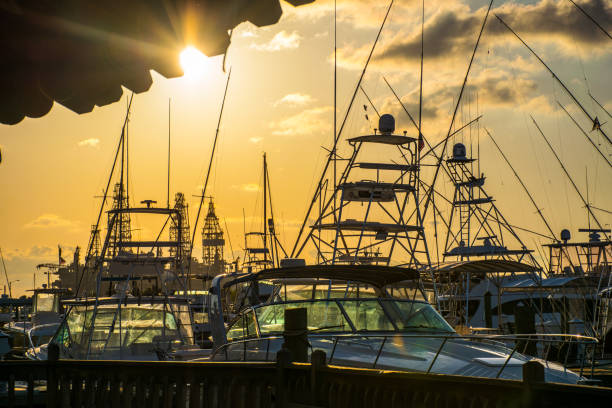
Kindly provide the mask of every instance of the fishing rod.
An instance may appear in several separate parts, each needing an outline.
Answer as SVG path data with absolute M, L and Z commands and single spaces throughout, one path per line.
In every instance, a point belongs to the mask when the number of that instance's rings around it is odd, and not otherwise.
M 442 152 L 445 152 L 448 142 L 448 136 L 452 131 L 457 112 L 461 101 L 473 62 L 480 42 L 481 37 L 484 31 L 493 2 L 492 0 L 490 2 L 484 19 L 467 69 L 459 95 L 454 110 L 447 134 L 447 139 L 445 140 Z M 438 160 L 438 162 L 431 185 L 431 189 L 427 194 L 427 199 L 425 203 L 422 215 L 423 219 L 425 219 L 432 195 L 431 193 L 439 174 L 439 170 L 442 165 L 443 155 L 442 153 Z
M 293 248 L 291 252 L 292 258 L 295 254 L 307 221 L 313 207 L 321 193 L 321 189 L 323 182 L 331 161 L 334 160 L 335 163 L 337 144 L 342 133 L 356 96 L 360 88 L 364 76 L 369 65 L 371 59 L 394 2 L 394 0 L 391 0 L 374 42 L 353 93 L 348 107 L 342 123 L 338 132 L 335 136 L 332 150 L 324 167 L 316 189 L 313 198 L 310 203 L 302 224 L 300 228 Z M 334 180 L 334 192 L 337 187 L 336 184 L 336 180 Z
M 568 0 L 579 10 L 590 20 L 609 38 L 612 40 L 612 36 L 590 15 L 581 7 L 576 3 L 572 0 Z
M 577 122 L 571 115 L 564 107 L 562 104 L 557 101 L 558 104 L 561 108 L 567 115 L 578 128 L 586 138 L 597 151 L 603 158 L 612 169 L 612 164 L 604 154 L 597 146 L 588 135 Z
M 104 192 L 102 197 L 102 201 L 94 229 L 88 245 L 88 247 L 84 261 L 85 263 L 82 273 L 77 286 L 75 289 L 75 297 L 78 297 L 79 292 L 85 272 L 86 272 L 90 263 L 94 244 L 95 244 L 95 235 L 99 228 L 101 217 L 103 213 L 110 186 L 120 152 L 122 151 L 122 147 L 124 143 L 129 116 L 134 95 L 133 91 L 129 100 L 125 117 L 116 151 L 111 169 Z
M 604 234 L 607 240 L 609 239 L 607 234 L 602 226 L 591 209 L 589 204 L 584 198 L 582 194 L 575 183 L 561 160 L 545 135 L 531 114 L 530 116 L 540 134 L 544 140 L 559 163 L 562 169 L 575 190 L 585 206 L 588 212 L 596 223 L 598 227 Z
M 220 128 L 223 113 L 232 70 L 230 66 L 222 101 L 222 102 L 213 144 L 205 181 L 203 186 L 201 198 L 196 216 L 192 237 L 189 250 L 188 277 L 190 277 L 191 272 L 192 258 L 193 260 L 192 254 L 195 237 L 197 231 L 197 227 L 203 203 L 205 199 L 205 195 L 210 174 L 214 159 Z
M 490 138 L 502 157 L 508 165 L 524 190 L 542 220 L 553 238 L 555 235 L 547 220 L 536 203 L 532 195 L 506 156 L 503 151 L 500 147 L 487 128 L 485 126 L 485 131 Z M 556 242 L 556 238 L 554 238 Z
M 563 82 L 541 58 L 535 52 L 516 32 L 497 15 L 496 14 L 496 18 L 519 40 L 540 62 L 548 71 L 553 77 L 562 87 L 572 99 L 580 108 L 585 115 L 587 116 L 591 123 L 593 123 L 594 130 L 597 129 L 606 139 L 612 145 L 612 141 L 601 128 L 597 119 L 592 117 Z

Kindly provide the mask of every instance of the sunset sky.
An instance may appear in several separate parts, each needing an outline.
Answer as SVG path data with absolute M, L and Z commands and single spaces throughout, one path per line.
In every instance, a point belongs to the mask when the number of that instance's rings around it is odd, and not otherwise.
M 541 64 L 497 20 L 493 13 L 500 15 L 542 57 L 593 115 L 597 115 L 605 132 L 612 136 L 611 118 L 589 96 L 589 92 L 612 113 L 612 41 L 567 0 L 501 1 L 496 0 L 471 71 L 458 124 L 483 113 L 479 131 L 472 127 L 472 145 L 480 135 L 481 169 L 487 176 L 487 189 L 512 224 L 548 234 L 518 183 L 484 132 L 485 126 L 494 135 L 557 233 L 563 228 L 571 229 L 574 238 L 587 238 L 576 230 L 587 226 L 586 210 L 530 120 L 532 114 L 559 154 L 584 195 L 587 191 L 593 207 L 612 210 L 612 171 L 556 103 L 566 107 L 609 158 L 612 148 L 597 132 Z M 234 31 L 225 66 L 232 71 L 215 163 L 207 195 L 213 195 L 222 224 L 227 224 L 235 256 L 242 256 L 243 208 L 248 230 L 258 229 L 261 204 L 262 153 L 267 151 L 277 228 L 282 242 L 291 248 L 322 168 L 333 137 L 333 2 L 320 0 L 297 9 L 284 2 L 280 23 L 263 29 L 244 23 Z M 87 246 L 90 227 L 94 223 L 124 118 L 128 91 L 119 102 L 80 116 L 57 103 L 44 118 L 27 119 L 14 126 L 0 125 L 1 164 L 0 243 L 10 280 L 21 280 L 13 285 L 14 295 L 31 288 L 36 264 L 57 261 L 57 245 L 64 247 L 64 258 L 70 259 L 75 246 Z M 165 206 L 169 97 L 171 101 L 172 164 L 171 192 L 183 192 L 188 197 L 192 227 L 210 154 L 227 74 L 222 70 L 223 56 L 203 60 L 196 71 L 177 79 L 166 79 L 154 72 L 151 90 L 134 96 L 130 123 L 130 197 L 133 205 L 150 198 Z M 426 0 L 425 29 L 423 132 L 431 142 L 440 141 L 447 132 L 455 103 L 488 2 L 483 0 Z M 421 1 L 405 0 L 395 2 L 362 85 L 379 111 L 396 115 L 398 133 L 405 129 L 416 135 L 384 81 L 383 76 L 389 81 L 415 116 L 418 111 Z M 338 0 L 338 122 L 342 121 L 352 92 L 389 3 L 381 0 Z M 363 107 L 368 101 L 359 93 L 341 140 L 367 132 L 378 126 L 372 113 L 366 122 Z M 607 31 L 612 31 L 612 1 L 580 0 Z M 546 239 L 527 233 L 521 235 L 530 246 L 546 243 Z M 594 210 L 601 223 L 610 226 L 610 213 Z M 469 131 L 456 139 L 469 145 Z M 443 178 L 440 191 L 452 191 Z M 40 272 L 36 278 L 38 284 L 45 278 Z M 197 243 L 193 254 L 202 255 Z

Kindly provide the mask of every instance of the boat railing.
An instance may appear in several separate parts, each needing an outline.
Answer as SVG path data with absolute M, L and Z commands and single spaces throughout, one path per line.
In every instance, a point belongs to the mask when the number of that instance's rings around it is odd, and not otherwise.
M 310 352 L 315 351 L 311 340 L 318 339 L 326 339 L 331 342 L 331 350 L 326 350 L 329 356 L 327 364 L 334 364 L 334 360 L 338 346 L 344 343 L 366 340 L 372 345 L 374 339 L 380 343 L 377 347 L 373 348 L 371 369 L 381 368 L 379 361 L 386 347 L 390 344 L 403 344 L 408 340 L 434 339 L 441 342 L 424 373 L 431 373 L 438 359 L 451 344 L 468 341 L 485 343 L 499 352 L 507 355 L 495 378 L 499 378 L 508 366 L 514 356 L 518 354 L 526 354 L 530 357 L 535 357 L 548 362 L 553 348 L 557 351 L 555 361 L 561 363 L 566 371 L 569 364 L 578 369 L 581 377 L 586 375 L 585 368 L 590 361 L 590 373 L 589 377 L 593 377 L 594 365 L 594 356 L 598 342 L 596 338 L 581 335 L 563 334 L 531 334 L 497 335 L 419 334 L 398 333 L 394 334 L 363 333 L 357 334 L 323 334 L 315 332 L 310 334 L 309 348 Z M 211 356 L 213 360 L 219 355 L 223 355 L 227 361 L 231 356 L 242 361 L 274 361 L 276 353 L 281 347 L 285 337 L 281 335 L 238 340 L 225 344 L 215 350 Z M 527 352 L 539 345 L 543 352 L 536 356 Z

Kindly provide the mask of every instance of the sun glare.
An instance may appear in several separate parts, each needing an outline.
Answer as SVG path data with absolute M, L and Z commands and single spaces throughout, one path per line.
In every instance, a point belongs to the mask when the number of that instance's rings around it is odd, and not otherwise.
M 200 78 L 204 74 L 208 67 L 208 57 L 207 57 L 193 46 L 187 46 L 180 54 L 180 63 L 183 69 L 186 78 L 195 79 Z

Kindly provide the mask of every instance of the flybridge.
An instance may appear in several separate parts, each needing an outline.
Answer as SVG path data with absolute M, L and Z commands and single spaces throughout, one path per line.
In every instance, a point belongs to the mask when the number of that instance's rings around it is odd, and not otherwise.
M 379 128 L 370 134 L 349 138 L 347 142 L 352 151 L 331 195 L 320 202 L 320 212 L 298 250 L 297 257 L 307 244 L 316 251 L 318 263 L 329 265 L 340 264 L 365 265 L 390 265 L 394 258 L 407 267 L 429 265 L 429 257 L 417 198 L 419 187 L 418 183 L 419 155 L 418 138 L 395 134 L 395 120 L 392 115 L 382 114 L 379 120 Z M 386 161 L 360 160 L 375 144 L 386 151 Z M 393 160 L 393 151 L 403 163 Z

